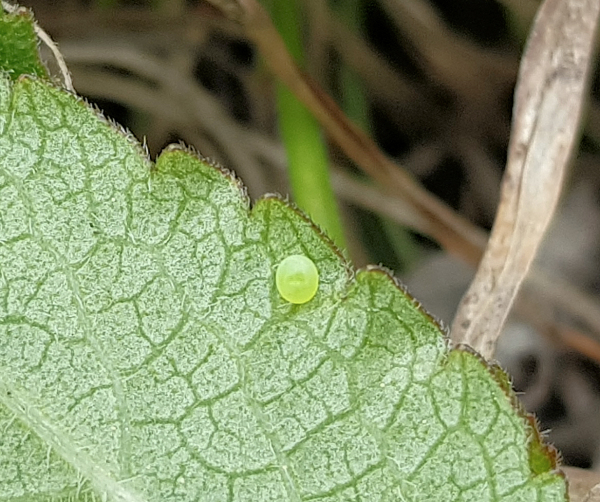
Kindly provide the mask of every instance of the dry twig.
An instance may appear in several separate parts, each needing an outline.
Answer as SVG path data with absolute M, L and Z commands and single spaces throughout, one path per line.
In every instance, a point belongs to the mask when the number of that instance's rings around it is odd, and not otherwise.
M 442 244 L 445 249 L 474 265 L 478 262 L 485 242 L 485 233 L 456 213 L 443 202 L 425 190 L 405 171 L 401 169 L 382 152 L 369 137 L 349 121 L 332 99 L 298 68 L 287 51 L 285 45 L 266 12 L 256 0 L 208 0 L 218 7 L 231 19 L 238 21 L 244 26 L 249 37 L 258 47 L 266 62 L 287 87 L 308 107 L 327 132 L 349 157 L 370 176 L 384 187 L 391 189 L 411 205 L 419 216 L 419 226 L 416 230 L 432 237 Z
M 488 246 L 473 283 L 461 302 L 451 330 L 451 338 L 457 343 L 466 343 L 488 358 L 493 356 L 495 345 L 518 290 L 529 269 L 557 205 L 569 158 L 575 145 L 589 73 L 590 63 L 600 6 L 600 0 L 546 0 L 539 11 L 521 67 L 515 98 L 514 117 L 507 167 L 503 180 L 500 204 Z

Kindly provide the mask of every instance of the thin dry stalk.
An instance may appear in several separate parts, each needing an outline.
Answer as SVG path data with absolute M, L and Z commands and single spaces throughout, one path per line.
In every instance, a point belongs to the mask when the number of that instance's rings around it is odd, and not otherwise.
M 493 357 L 496 342 L 521 284 L 529 269 L 557 205 L 571 153 L 576 144 L 580 124 L 582 108 L 589 80 L 589 71 L 600 7 L 600 0 L 546 0 L 539 11 L 520 70 L 515 98 L 514 117 L 508 160 L 501 193 L 501 201 L 487 249 L 471 286 L 461 302 L 451 330 L 453 342 L 469 344 L 487 358 Z
M 297 67 L 265 10 L 256 0 L 208 0 L 223 11 L 228 17 L 241 23 L 245 28 L 249 38 L 256 44 L 270 68 L 291 91 L 308 107 L 327 132 L 349 157 L 370 176 L 388 189 L 392 190 L 414 207 L 424 226 L 415 230 L 433 237 L 447 250 L 474 265 L 478 262 L 485 242 L 485 233 L 449 208 L 445 203 L 425 190 L 408 174 L 386 156 L 369 137 L 351 122 L 328 95 Z

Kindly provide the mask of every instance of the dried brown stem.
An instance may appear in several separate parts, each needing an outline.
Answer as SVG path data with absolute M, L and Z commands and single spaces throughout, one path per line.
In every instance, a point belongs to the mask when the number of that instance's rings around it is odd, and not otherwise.
M 479 261 L 486 238 L 483 231 L 460 216 L 439 199 L 425 190 L 408 174 L 382 153 L 372 140 L 349 120 L 330 97 L 306 75 L 297 66 L 288 52 L 283 41 L 266 12 L 256 0 L 209 0 L 231 18 L 241 23 L 245 28 L 250 39 L 256 44 L 270 68 L 287 87 L 308 107 L 330 136 L 355 163 L 384 187 L 398 194 L 416 210 L 424 227 L 414 229 L 434 238 L 447 250 L 474 265 Z
M 466 343 L 488 358 L 493 356 L 495 345 L 522 282 L 527 274 L 556 208 L 570 157 L 577 141 L 583 105 L 587 92 L 590 64 L 600 8 L 600 0 L 546 0 L 539 11 L 521 66 L 515 98 L 512 129 L 507 166 L 503 180 L 500 204 L 487 248 L 475 278 L 460 305 L 451 329 L 451 338 L 458 343 Z

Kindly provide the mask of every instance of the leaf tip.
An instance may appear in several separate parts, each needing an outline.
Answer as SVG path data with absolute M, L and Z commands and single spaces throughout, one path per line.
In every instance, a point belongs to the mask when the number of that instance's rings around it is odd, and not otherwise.
M 534 414 L 527 412 L 514 390 L 510 376 L 499 364 L 485 360 L 479 353 L 469 346 L 465 345 L 457 345 L 455 350 L 468 354 L 478 360 L 487 370 L 509 401 L 512 407 L 524 423 L 528 435 L 527 448 L 528 458 L 532 476 L 537 476 L 552 472 L 564 476 L 559 468 L 562 460 L 559 452 L 552 444 L 545 441 L 545 435 L 540 429 L 538 419 Z

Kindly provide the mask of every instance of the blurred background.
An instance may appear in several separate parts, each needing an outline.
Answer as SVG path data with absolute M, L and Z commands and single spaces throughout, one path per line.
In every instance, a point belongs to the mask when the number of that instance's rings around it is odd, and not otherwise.
M 521 55 L 539 2 L 535 0 L 295 0 L 296 13 L 289 28 L 299 33 L 302 64 L 307 73 L 329 93 L 353 121 L 369 134 L 386 154 L 464 217 L 488 231 L 493 223 L 510 132 L 512 97 Z M 71 71 L 76 90 L 145 142 L 153 158 L 169 143 L 182 141 L 239 174 L 253 200 L 266 193 L 290 194 L 286 149 L 280 137 L 281 109 L 275 80 L 241 26 L 202 0 L 21 0 L 21 4 L 32 8 L 40 25 L 57 41 Z M 508 324 L 497 351 L 498 361 L 509 371 L 527 409 L 536 413 L 543 429 L 561 451 L 566 465 L 600 468 L 600 113 L 600 81 L 595 74 L 580 146 L 572 167 L 558 215 L 537 263 L 573 288 L 567 292 L 553 283 L 522 308 Z M 357 267 L 376 262 L 394 270 L 417 299 L 446 326 L 450 323 L 457 305 L 475 271 L 439 247 L 434 241 L 405 227 L 406 208 L 401 200 L 385 191 L 354 166 L 335 145 L 322 136 L 350 259 Z M 562 297 L 563 309 L 550 311 L 543 296 L 550 293 Z M 264 6 L 272 12 L 278 2 L 294 0 L 265 0 Z M 580 307 L 587 306 L 582 320 Z

